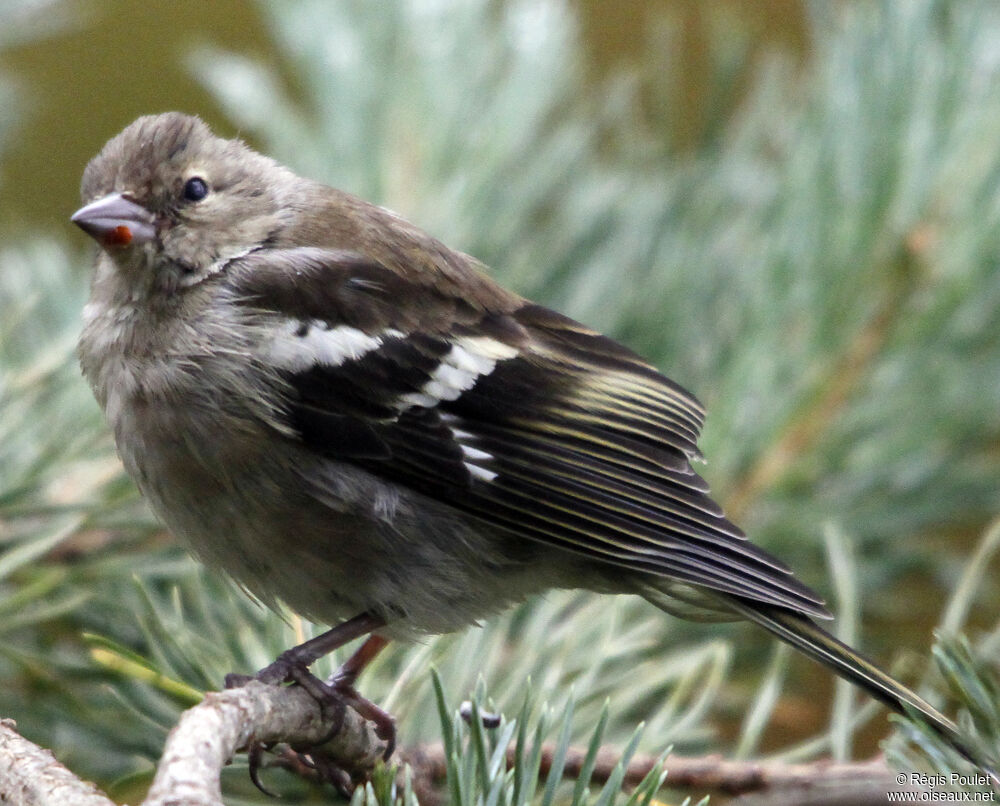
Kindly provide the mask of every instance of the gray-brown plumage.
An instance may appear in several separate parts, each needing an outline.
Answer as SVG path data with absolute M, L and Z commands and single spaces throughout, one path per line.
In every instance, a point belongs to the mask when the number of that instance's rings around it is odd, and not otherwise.
M 389 211 L 301 177 L 236 141 L 219 140 L 196 118 L 172 113 L 139 119 L 107 144 L 84 172 L 83 207 L 73 219 L 102 244 L 79 350 L 81 365 L 112 426 L 124 464 L 163 521 L 203 559 L 225 571 L 266 601 L 282 599 L 301 613 L 332 624 L 365 613 L 387 638 L 456 630 L 530 595 L 556 586 L 639 594 L 665 610 L 702 618 L 749 618 L 859 684 L 897 710 L 913 708 L 960 747 L 954 726 L 932 707 L 822 630 L 812 619 L 830 617 L 820 598 L 727 520 L 691 464 L 705 411 L 696 399 L 629 350 L 588 328 L 500 288 L 473 258 L 453 251 Z

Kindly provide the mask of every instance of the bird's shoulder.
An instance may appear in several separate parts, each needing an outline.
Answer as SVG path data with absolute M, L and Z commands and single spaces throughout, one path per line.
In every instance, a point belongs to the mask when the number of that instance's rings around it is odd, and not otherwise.
M 388 208 L 371 203 L 350 193 L 314 182 L 302 182 L 295 187 L 291 201 L 286 207 L 285 216 L 265 246 L 280 250 L 308 247 L 323 249 L 339 255 L 354 254 L 355 264 L 368 263 L 368 274 L 382 274 L 385 285 L 419 295 L 427 301 L 432 297 L 461 299 L 467 305 L 484 310 L 509 312 L 523 304 L 523 299 L 494 281 L 484 265 L 469 255 L 451 248 L 408 220 Z

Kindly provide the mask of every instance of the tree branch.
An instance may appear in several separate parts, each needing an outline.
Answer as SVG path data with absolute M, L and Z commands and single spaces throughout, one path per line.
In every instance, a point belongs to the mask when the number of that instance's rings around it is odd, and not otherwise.
M 40 748 L 17 733 L 15 721 L 3 718 L 0 722 L 0 802 L 6 806 L 114 806 L 113 802 L 107 798 L 93 785 L 78 778 L 55 759 L 51 751 Z
M 298 686 L 278 687 L 252 681 L 242 687 L 207 694 L 203 702 L 185 712 L 177 726 L 171 731 L 144 806 L 222 806 L 219 774 L 235 753 L 256 742 L 266 745 L 281 742 L 308 749 L 310 756 L 321 757 L 352 776 L 363 777 L 370 773 L 385 752 L 386 743 L 375 735 L 374 726 L 349 707 L 337 713 L 326 712 L 307 691 Z
M 717 755 L 694 757 L 668 755 L 663 765 L 668 772 L 665 786 L 675 790 L 693 791 L 700 795 L 709 794 L 743 795 L 767 792 L 771 803 L 805 804 L 810 803 L 866 805 L 886 803 L 886 791 L 911 790 L 910 784 L 898 785 L 897 773 L 889 768 L 881 757 L 863 762 L 839 763 L 827 760 L 796 764 L 773 761 L 731 761 Z M 441 801 L 439 789 L 445 778 L 446 762 L 443 746 L 438 742 L 404 750 L 400 755 L 413 769 L 414 786 L 423 806 L 433 806 Z M 620 750 L 610 747 L 599 749 L 591 780 L 598 785 L 607 781 L 621 757 Z M 657 757 L 640 754 L 633 757 L 626 770 L 622 786 L 627 789 L 638 785 L 656 763 Z M 566 755 L 563 777 L 574 779 L 580 774 L 587 751 L 586 747 L 570 747 Z M 546 742 L 541 753 L 540 775 L 547 778 L 555 753 L 555 744 Z M 507 763 L 513 765 L 515 752 L 513 745 L 507 751 Z
M 142 806 L 222 806 L 220 772 L 233 755 L 255 742 L 268 744 L 285 741 L 358 777 L 369 775 L 384 753 L 385 743 L 376 737 L 374 726 L 349 707 L 342 713 L 328 713 L 301 687 L 275 687 L 253 681 L 244 687 L 207 694 L 203 702 L 185 712 L 169 736 L 152 785 Z M 820 762 L 793 764 L 771 761 L 730 761 L 716 755 L 700 757 L 667 756 L 668 786 L 676 790 L 733 795 L 767 793 L 769 803 L 806 804 L 884 804 L 887 791 L 912 790 L 908 782 L 900 787 L 898 775 L 882 759 L 853 763 Z M 47 752 L 18 735 L 11 720 L 0 721 L 0 802 L 12 806 L 113 806 L 92 784 L 80 781 Z M 399 756 L 412 767 L 415 788 L 423 806 L 441 803 L 447 762 L 441 743 L 405 748 Z M 620 758 L 620 750 L 605 746 L 598 753 L 591 781 L 599 784 L 608 780 Z M 628 764 L 622 787 L 635 787 L 657 762 L 654 756 L 636 755 Z M 582 768 L 587 748 L 570 748 L 566 756 L 564 777 L 575 778 Z M 547 742 L 542 749 L 540 775 L 548 777 L 556 746 Z M 508 749 L 507 764 L 514 764 L 514 745 Z
M 281 742 L 307 749 L 312 758 L 357 778 L 368 777 L 385 752 L 386 743 L 376 736 L 374 726 L 353 709 L 323 709 L 311 695 L 298 686 L 278 687 L 253 681 L 242 687 L 207 694 L 202 702 L 185 712 L 168 737 L 154 780 L 142 806 L 223 806 L 220 785 L 221 770 L 237 752 L 256 742 L 266 745 Z M 113 806 L 113 802 L 88 783 L 83 782 L 55 760 L 51 753 L 19 736 L 11 719 L 0 721 L 0 803 L 11 806 Z

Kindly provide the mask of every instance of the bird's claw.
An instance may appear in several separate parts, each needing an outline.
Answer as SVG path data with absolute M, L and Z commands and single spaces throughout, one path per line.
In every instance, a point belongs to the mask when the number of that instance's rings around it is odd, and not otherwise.
M 248 748 L 248 768 L 250 779 L 257 789 L 266 795 L 276 798 L 279 796 L 264 786 L 259 775 L 262 766 L 263 754 L 266 749 L 263 743 L 258 741 L 252 741 Z
M 347 707 L 351 707 L 367 720 L 374 724 L 376 736 L 387 744 L 382 758 L 388 761 L 396 747 L 396 733 L 395 720 L 392 715 L 358 693 L 352 684 L 357 674 L 347 676 L 335 674 L 326 682 L 318 678 L 304 665 L 280 655 L 273 663 L 259 671 L 256 675 L 228 674 L 225 679 L 226 689 L 241 687 L 254 679 L 273 686 L 288 682 L 299 685 L 309 693 L 320 707 L 326 721 L 330 721 L 331 729 L 323 738 L 308 747 L 287 747 L 282 753 L 282 765 L 300 772 L 308 770 L 317 778 L 332 785 L 342 794 L 349 797 L 354 789 L 353 779 L 349 773 L 321 755 L 310 752 L 310 748 L 321 747 L 340 733 L 343 727 Z M 260 777 L 264 750 L 272 749 L 255 740 L 248 747 L 249 773 L 252 781 L 259 790 L 270 796 L 277 796 L 262 784 Z

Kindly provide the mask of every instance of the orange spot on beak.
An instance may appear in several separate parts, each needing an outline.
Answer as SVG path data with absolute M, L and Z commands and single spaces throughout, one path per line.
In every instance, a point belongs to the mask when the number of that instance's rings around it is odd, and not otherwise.
M 130 228 L 124 225 L 118 225 L 107 232 L 103 239 L 104 245 L 106 246 L 123 247 L 128 246 L 131 242 L 133 237 Z

